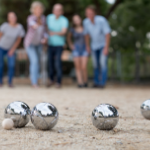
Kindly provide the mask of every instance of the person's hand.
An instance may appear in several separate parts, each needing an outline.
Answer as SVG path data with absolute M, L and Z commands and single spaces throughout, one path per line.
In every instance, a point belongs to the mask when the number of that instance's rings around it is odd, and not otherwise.
M 32 29 L 37 29 L 39 26 L 40 25 L 36 24 L 32 26 L 34 28 Z
M 57 34 L 51 31 L 49 31 L 49 35 L 52 36 Z
M 108 47 L 104 47 L 103 52 L 103 54 L 107 56 L 108 54 Z
M 71 50 L 74 50 L 75 49 L 74 45 L 71 45 L 69 46 Z
M 41 41 L 42 44 L 46 44 L 47 43 L 47 39 L 45 38 L 44 37 Z
M 89 54 L 91 53 L 91 47 L 89 46 L 87 46 L 86 49 Z
M 8 55 L 8 56 L 12 56 L 14 54 L 14 50 L 13 49 L 9 50 Z

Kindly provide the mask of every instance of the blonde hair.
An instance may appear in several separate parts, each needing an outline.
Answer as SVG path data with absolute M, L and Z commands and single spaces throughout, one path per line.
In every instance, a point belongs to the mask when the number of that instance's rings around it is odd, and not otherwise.
M 42 9 L 44 13 L 45 8 L 43 4 L 42 3 L 38 1 L 34 1 L 31 5 L 30 12 L 33 13 L 35 7 L 40 6 Z

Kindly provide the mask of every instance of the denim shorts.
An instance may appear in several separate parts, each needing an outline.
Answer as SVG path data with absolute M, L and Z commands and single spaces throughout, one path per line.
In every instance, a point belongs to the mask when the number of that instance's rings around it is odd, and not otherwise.
M 88 53 L 86 49 L 86 46 L 84 45 L 75 45 L 74 44 L 75 48 L 72 53 L 73 55 L 73 57 L 88 57 L 89 54 Z

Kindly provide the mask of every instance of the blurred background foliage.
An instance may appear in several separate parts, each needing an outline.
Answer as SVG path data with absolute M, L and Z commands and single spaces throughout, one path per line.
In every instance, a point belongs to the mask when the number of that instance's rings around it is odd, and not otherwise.
M 108 20 L 112 29 L 112 36 L 110 50 L 110 55 L 108 63 L 109 65 L 109 77 L 122 81 L 139 81 L 145 79 L 149 79 L 150 75 L 148 69 L 150 61 L 150 21 L 149 16 L 150 4 L 150 0 L 131 0 L 133 1 L 125 0 L 114 0 L 114 3 L 108 3 L 108 0 L 38 0 L 43 3 L 46 9 L 45 14 L 46 15 L 52 12 L 52 8 L 55 3 L 60 3 L 64 5 L 64 11 L 65 9 L 64 15 L 71 21 L 72 15 L 77 13 L 81 15 L 84 20 L 85 16 L 84 11 L 87 5 L 92 4 L 96 6 L 98 14 L 106 17 Z M 35 0 L 0 0 L 0 24 L 6 21 L 6 16 L 8 11 L 15 11 L 18 17 L 18 21 L 23 24 L 26 29 L 26 17 L 30 14 L 29 10 L 31 3 Z M 92 77 L 91 71 L 89 71 Z

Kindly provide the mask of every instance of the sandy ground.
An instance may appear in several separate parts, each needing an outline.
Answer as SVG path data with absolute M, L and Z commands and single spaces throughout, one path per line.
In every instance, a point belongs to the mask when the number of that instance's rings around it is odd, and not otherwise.
M 43 88 L 35 90 L 30 88 L 29 86 L 18 86 L 14 89 L 9 89 L 6 87 L 0 89 L 0 122 L 2 122 L 4 110 L 7 105 L 11 102 L 18 100 L 26 102 L 30 107 L 31 109 L 37 104 L 41 102 L 49 102 L 55 105 L 59 111 L 60 117 L 58 123 L 52 130 L 48 131 L 44 131 L 36 130 L 30 122 L 26 127 L 19 129 L 14 129 L 9 131 L 2 129 L 2 126 L 0 124 L 0 150 L 67 150 L 150 150 L 150 121 L 143 118 L 140 112 L 140 106 L 142 102 L 150 97 L 150 87 L 131 87 L 115 86 L 109 85 L 106 89 L 102 90 L 94 89 L 77 89 L 74 87 L 64 87 L 60 90 L 53 88 L 49 89 Z M 109 103 L 117 107 L 120 115 L 120 119 L 118 124 L 114 130 L 108 131 L 102 131 L 98 130 L 92 125 L 91 120 L 91 113 L 95 106 L 101 103 Z

